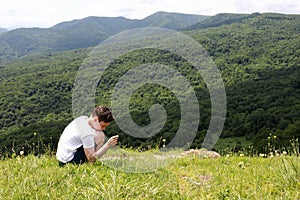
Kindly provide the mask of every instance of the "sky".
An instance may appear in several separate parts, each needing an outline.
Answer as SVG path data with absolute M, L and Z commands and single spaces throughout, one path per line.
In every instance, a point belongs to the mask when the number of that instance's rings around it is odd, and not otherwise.
M 263 13 L 268 12 L 272 12 L 288 14 L 300 14 L 300 0 L 8 0 L 0 0 L 0 27 L 3 28 L 12 29 L 24 27 L 36 27 L 47 28 L 61 22 L 84 18 L 89 16 L 110 17 L 115 17 L 122 16 L 131 19 L 142 19 L 156 12 L 161 11 L 190 14 L 209 15 L 214 15 L 220 13 L 249 13 L 258 12 Z

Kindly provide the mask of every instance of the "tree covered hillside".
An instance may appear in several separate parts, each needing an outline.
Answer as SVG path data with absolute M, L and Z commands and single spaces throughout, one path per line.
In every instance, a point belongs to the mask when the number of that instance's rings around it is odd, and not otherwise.
M 225 84 L 227 96 L 227 117 L 221 137 L 246 136 L 259 149 L 263 147 L 269 134 L 277 135 L 278 143 L 287 144 L 291 138 L 300 138 L 300 111 L 299 73 L 300 15 L 262 14 L 256 14 L 249 17 L 244 16 L 238 20 L 235 14 L 230 22 L 231 14 L 221 15 L 228 23 L 214 23 L 206 22 L 205 27 L 195 27 L 182 31 L 196 40 L 207 50 L 214 60 L 222 75 Z M 47 53 L 29 56 L 19 60 L 7 63 L 0 69 L 0 144 L 2 152 L 14 146 L 15 149 L 27 148 L 38 141 L 49 144 L 54 148 L 63 128 L 72 118 L 72 90 L 77 71 L 92 48 L 53 53 Z M 189 63 L 182 58 L 169 52 L 152 49 L 145 49 L 129 53 L 114 61 L 105 73 L 106 78 L 101 80 L 96 95 L 97 104 L 109 104 L 111 92 L 120 77 L 133 67 L 145 63 L 160 63 L 171 66 L 187 78 L 195 90 L 199 103 L 201 114 L 201 121 L 197 135 L 191 147 L 201 147 L 201 143 L 206 133 L 210 119 L 210 100 L 208 91 L 202 78 Z M 149 109 L 153 104 L 158 103 L 164 106 L 168 115 L 166 123 L 162 131 L 151 138 L 145 139 L 131 137 L 125 134 L 113 123 L 106 131 L 113 134 L 120 133 L 120 145 L 128 147 L 144 147 L 162 145 L 161 139 L 166 139 L 166 144 L 170 141 L 178 129 L 180 118 L 180 108 L 174 94 L 162 86 L 147 84 L 136 91 L 130 101 L 131 114 L 134 121 L 139 125 L 147 125 L 150 119 L 148 113 Z M 215 20 L 220 22 L 220 15 L 215 15 Z
M 299 131 L 300 105 L 299 94 L 300 38 L 300 15 L 294 15 L 266 14 L 258 15 L 255 17 L 252 15 L 244 20 L 221 26 L 191 31 L 187 32 L 207 49 L 221 71 L 225 82 L 228 100 L 228 116 L 226 122 L 226 127 L 232 127 L 223 131 L 223 136 L 246 136 L 250 138 L 257 137 L 262 134 L 266 137 L 271 133 L 283 136 L 290 133 L 282 133 L 286 128 L 293 129 L 292 127 L 297 126 Z M 299 137 L 300 132 L 294 131 L 295 136 Z

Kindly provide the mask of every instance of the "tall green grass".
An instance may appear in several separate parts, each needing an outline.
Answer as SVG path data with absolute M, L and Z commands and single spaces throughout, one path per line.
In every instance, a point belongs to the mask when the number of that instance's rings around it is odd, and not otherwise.
M 246 157 L 223 157 L 215 159 L 202 158 L 192 155 L 179 158 L 172 162 L 167 166 L 152 172 L 144 173 L 126 173 L 118 170 L 105 164 L 100 160 L 93 165 L 89 164 L 85 164 L 80 166 L 72 165 L 67 165 L 64 167 L 59 167 L 55 157 L 51 155 L 46 155 L 39 157 L 30 155 L 28 156 L 19 156 L 15 158 L 7 158 L 0 161 L 0 199 L 96 199 L 214 199 L 251 199 L 255 200 L 260 199 L 287 199 L 296 200 L 300 199 L 300 165 L 300 158 L 295 156 L 276 157 L 272 158 Z M 140 161 L 136 164 L 140 165 Z

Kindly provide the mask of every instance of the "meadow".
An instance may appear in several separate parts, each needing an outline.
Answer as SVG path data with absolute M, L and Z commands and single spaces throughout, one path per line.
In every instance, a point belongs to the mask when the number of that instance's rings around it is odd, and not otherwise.
M 296 200 L 300 199 L 300 157 L 285 155 L 264 158 L 232 155 L 215 158 L 207 158 L 194 155 L 180 156 L 175 159 L 166 152 L 158 152 L 162 156 L 168 154 L 165 160 L 173 160 L 161 168 L 138 173 L 121 170 L 106 163 L 110 154 L 93 164 L 84 164 L 80 166 L 70 165 L 59 167 L 54 155 L 50 153 L 39 156 L 30 155 L 26 156 L 18 156 L 11 158 L 1 158 L 0 163 L 0 199 L 122 199 L 218 199 L 245 199 L 249 200 L 268 199 L 285 199 Z M 148 159 L 152 154 L 138 152 L 134 155 L 143 155 L 139 158 L 145 158 L 144 162 L 138 162 L 136 158 L 123 156 L 123 160 L 131 161 L 131 166 L 137 165 L 140 169 L 152 165 L 153 161 Z

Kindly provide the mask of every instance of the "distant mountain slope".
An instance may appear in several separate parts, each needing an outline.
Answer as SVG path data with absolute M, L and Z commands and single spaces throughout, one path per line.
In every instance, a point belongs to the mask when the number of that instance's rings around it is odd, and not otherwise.
M 127 19 L 123 17 L 91 17 L 60 23 L 50 28 L 22 28 L 6 32 L 0 35 L 0 63 L 8 61 L 27 55 L 43 52 L 52 52 L 70 50 L 94 46 L 110 36 L 125 30 L 136 28 L 147 27 L 151 26 L 168 28 L 174 30 L 183 28 L 199 22 L 208 17 L 199 15 L 192 15 L 173 13 L 159 12 L 141 20 L 137 20 Z
M 3 61 L 9 60 L 27 55 L 43 52 L 52 52 L 68 50 L 94 46 L 108 37 L 122 30 L 131 25 L 132 20 L 121 18 L 110 18 L 92 17 L 84 18 L 84 19 L 61 23 L 49 28 L 22 28 L 9 31 L 0 35 L 0 49 L 1 55 L 0 60 Z
M 2 32 L 6 32 L 8 30 L 4 28 L 2 28 L 0 26 L 0 34 Z
M 89 29 L 92 27 L 91 26 L 96 29 L 99 29 L 108 34 L 114 34 L 119 32 L 125 29 L 137 20 L 128 19 L 123 17 L 98 17 L 92 16 L 82 19 L 80 19 L 67 22 L 63 22 L 56 25 L 51 28 L 55 29 L 70 30 L 85 29 Z
M 202 28 L 216 27 L 222 25 L 227 25 L 235 22 L 239 22 L 246 19 L 255 17 L 260 15 L 259 13 L 247 14 L 236 14 L 222 13 L 205 19 L 200 22 L 194 24 L 190 26 L 185 28 L 185 30 L 199 29 Z
M 136 21 L 132 20 L 121 17 L 112 18 L 108 17 L 88 17 L 80 20 L 76 20 L 69 22 L 65 22 L 55 25 L 50 29 L 58 32 L 59 37 L 56 41 L 57 45 L 53 50 L 70 50 L 79 48 L 83 48 L 97 45 L 97 44 L 110 36 L 127 29 Z
M 273 19 L 280 20 L 299 20 L 299 15 L 289 15 L 274 13 L 263 13 L 241 14 L 221 13 L 214 16 L 207 18 L 206 18 L 201 21 L 183 29 L 184 30 L 191 30 L 209 28 L 222 26 L 240 22 L 245 21 L 249 19 L 256 18 L 260 16 L 262 16 L 269 19 L 270 20 L 275 20 Z
M 208 18 L 210 16 L 196 15 L 187 14 L 175 13 L 162 12 L 158 12 L 154 14 L 149 16 L 142 20 L 138 20 L 138 21 L 134 23 L 133 28 L 136 27 L 159 27 L 171 29 L 176 30 L 182 29 L 190 26 Z

